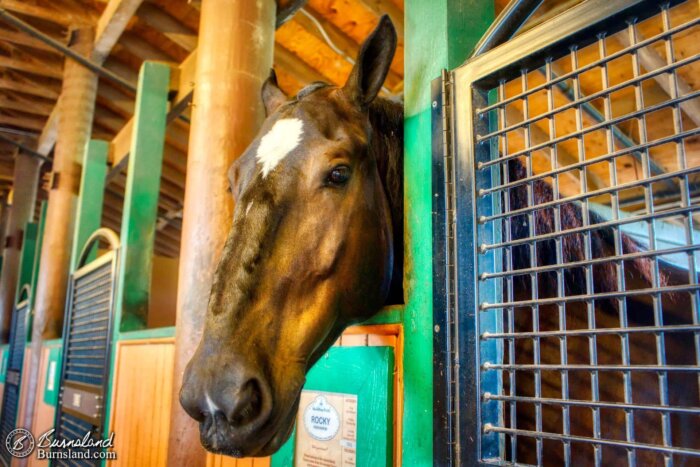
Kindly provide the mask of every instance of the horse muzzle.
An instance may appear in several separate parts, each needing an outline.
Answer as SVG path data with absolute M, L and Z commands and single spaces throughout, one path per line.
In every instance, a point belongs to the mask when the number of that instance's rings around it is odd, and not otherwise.
M 273 410 L 273 398 L 270 387 L 264 376 L 253 369 L 238 365 L 219 372 L 206 370 L 199 371 L 191 364 L 186 371 L 180 394 L 180 404 L 188 414 L 200 423 L 200 436 L 202 445 L 210 451 L 238 457 L 250 455 L 256 451 L 267 441 L 265 435 Z

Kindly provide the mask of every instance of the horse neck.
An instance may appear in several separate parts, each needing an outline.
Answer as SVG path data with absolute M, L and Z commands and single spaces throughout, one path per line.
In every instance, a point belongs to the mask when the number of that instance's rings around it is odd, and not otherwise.
M 404 215 L 403 188 L 403 104 L 379 98 L 370 105 L 369 114 L 373 133 L 370 148 L 370 152 L 377 162 L 379 173 L 390 208 L 394 240 L 394 263 L 391 287 L 388 304 L 402 303 L 403 255 L 403 219 Z

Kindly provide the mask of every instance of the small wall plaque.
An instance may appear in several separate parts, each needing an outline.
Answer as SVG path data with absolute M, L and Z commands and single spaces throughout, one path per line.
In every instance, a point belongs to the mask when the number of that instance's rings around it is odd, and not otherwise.
M 300 406 L 297 419 L 297 430 L 295 456 L 295 467 L 350 467 L 356 465 L 356 460 L 358 399 L 356 395 L 304 390 L 301 395 Z

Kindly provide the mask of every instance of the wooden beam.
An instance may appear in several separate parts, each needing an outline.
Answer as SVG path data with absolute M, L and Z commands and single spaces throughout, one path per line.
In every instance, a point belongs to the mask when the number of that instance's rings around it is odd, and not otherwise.
M 173 80 L 177 80 L 171 83 L 171 88 L 176 90 L 177 93 L 174 99 L 174 107 L 178 106 L 180 102 L 189 101 L 194 90 L 195 82 L 196 63 L 197 61 L 196 56 L 197 54 L 195 49 L 172 73 Z
M 327 81 L 327 79 L 316 70 L 291 52 L 278 43 L 276 43 L 274 50 L 274 61 L 275 65 L 286 69 L 288 73 L 304 85 L 316 81 Z
M 26 16 L 65 26 L 91 25 L 95 22 L 90 14 L 83 14 L 76 11 L 70 11 L 64 8 L 60 10 L 32 4 L 24 0 L 0 0 L 0 6 L 10 11 Z
M 110 0 L 97 23 L 96 38 L 93 51 L 93 59 L 99 63 L 103 63 L 125 30 L 127 25 L 136 12 L 143 0 Z
M 395 5 L 395 4 L 388 0 L 359 0 L 359 2 L 374 12 L 379 16 L 386 13 L 390 17 L 396 29 L 399 38 L 404 38 L 404 12 Z
M 174 62 L 173 58 L 147 41 L 134 34 L 128 33 L 124 33 L 120 39 L 120 45 L 124 46 L 128 52 L 137 57 L 143 61 L 149 60 L 166 62 L 170 63 Z
M 49 104 L 32 100 L 15 97 L 11 99 L 4 95 L 0 95 L 0 108 L 16 110 L 26 113 L 48 117 L 52 110 L 53 106 Z
M 0 40 L 14 44 L 30 47 L 55 54 L 59 53 L 58 52 L 43 42 L 26 34 L 13 31 L 4 28 L 0 28 Z
M 37 84 L 26 84 L 16 81 L 4 78 L 0 78 L 0 89 L 2 89 L 45 98 L 50 99 L 58 99 L 59 93 L 48 87 L 44 87 Z
M 92 55 L 93 60 L 98 64 L 103 64 L 121 35 L 143 0 L 110 0 L 107 6 L 98 21 Z M 42 154 L 48 154 L 56 142 L 58 118 L 56 105 L 38 142 L 38 151 Z M 125 78 L 134 81 L 133 75 L 125 75 L 123 70 L 115 71 L 116 63 L 109 63 L 104 66 Z
M 0 56 L 0 68 L 4 68 L 16 70 L 36 75 L 60 80 L 62 77 L 62 71 L 54 66 L 48 65 L 40 65 L 36 63 L 24 60 L 2 56 Z
M 648 71 L 652 71 L 668 65 L 667 60 L 658 53 L 651 45 L 637 50 L 637 56 L 642 67 Z M 696 99 L 689 99 L 679 105 L 685 114 L 693 121 L 696 126 L 700 126 L 700 100 Z M 653 79 L 664 91 L 670 97 L 676 94 L 676 90 L 672 88 L 673 75 L 666 73 L 654 75 Z M 693 93 L 695 90 L 676 72 L 677 95 L 681 96 Z M 623 33 L 613 36 L 625 47 L 629 47 L 631 43 L 627 34 Z M 637 41 L 643 41 L 645 38 L 641 33 L 637 32 Z
M 142 4 L 137 13 L 139 20 L 159 31 L 169 39 L 189 52 L 195 51 L 197 44 L 197 33 L 189 29 L 176 19 L 153 4 L 147 2 Z
M 19 117 L 11 116 L 0 114 L 0 124 L 6 125 L 10 125 L 22 128 L 33 130 L 41 131 L 44 125 L 43 120 L 38 120 L 33 118 L 27 117 Z
M 303 8 L 294 16 L 293 20 L 303 27 L 306 31 L 326 43 L 326 39 L 323 34 L 319 29 L 319 25 L 328 37 L 334 46 L 341 51 L 344 55 L 352 60 L 356 58 L 360 48 L 359 44 L 349 37 L 342 31 L 311 8 Z M 391 69 L 388 74 L 386 83 L 387 87 L 393 90 L 403 79 L 402 75 Z

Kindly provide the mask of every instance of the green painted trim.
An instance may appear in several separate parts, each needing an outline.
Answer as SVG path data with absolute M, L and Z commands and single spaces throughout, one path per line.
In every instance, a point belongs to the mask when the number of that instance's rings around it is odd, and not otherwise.
M 402 460 L 404 466 L 433 465 L 433 362 L 432 249 L 426 246 L 432 245 L 432 190 L 430 173 L 432 169 L 431 145 L 432 141 L 431 114 L 431 81 L 439 77 L 443 69 L 456 67 L 466 59 L 471 50 L 494 18 L 494 4 L 492 0 L 405 0 L 405 129 L 405 159 L 404 163 L 406 220 L 405 271 L 404 281 L 407 301 L 403 316 L 404 330 L 404 398 Z
M 167 327 L 155 328 L 125 332 L 120 333 L 118 337 L 118 341 L 139 340 L 161 338 L 175 337 L 176 326 Z
M 6 372 L 8 363 L 9 355 L 9 344 L 5 344 L 0 347 L 0 383 L 5 383 L 6 379 Z
M 403 321 L 404 305 L 392 305 L 384 308 L 371 318 L 361 323 L 361 325 L 370 325 L 393 324 L 399 324 Z
M 49 349 L 48 359 L 47 363 L 48 363 L 44 384 L 44 394 L 43 399 L 45 403 L 54 407 L 57 406 L 60 383 L 60 370 L 62 359 L 62 342 L 60 339 L 56 339 L 49 342 L 45 342 L 43 347 Z
M 357 443 L 356 466 L 391 466 L 393 455 L 393 390 L 394 352 L 392 347 L 375 346 L 373 347 L 333 347 L 320 359 L 308 373 L 304 389 L 316 391 L 357 395 Z M 296 436 L 296 430 L 303 429 L 297 426 L 294 433 L 281 449 L 271 458 L 271 467 L 284 467 L 293 465 Z
M 79 196 L 76 212 L 76 220 L 70 266 L 70 271 L 74 271 L 84 246 L 90 235 L 100 227 L 102 214 L 107 170 L 107 160 L 109 148 L 109 142 L 98 140 L 91 140 L 86 145 L 83 157 Z M 97 257 L 97 245 L 94 245 L 87 259 L 89 263 Z
M 112 337 L 113 353 L 121 333 L 145 328 L 148 310 L 157 210 L 166 128 L 170 74 L 170 67 L 164 63 L 144 62 L 141 67 L 135 104 L 135 111 L 127 173 L 121 230 L 120 248 L 117 272 Z M 108 437 L 111 415 L 109 408 L 105 414 L 103 434 Z M 109 384 L 104 407 L 111 408 L 113 384 Z M 115 373 L 115 361 L 114 354 L 110 360 L 109 380 L 113 381 Z
M 20 261 L 19 272 L 15 296 L 17 302 L 25 300 L 20 293 L 23 288 L 27 285 L 31 286 L 34 261 L 35 255 L 37 251 L 36 248 L 38 227 L 36 223 L 30 222 L 26 224 L 23 235 L 22 248 L 20 255 Z
M 40 211 L 40 217 L 38 225 L 38 231 L 36 243 L 36 253 L 34 257 L 31 282 L 31 288 L 30 309 L 33 313 L 36 295 L 35 293 L 38 280 L 41 257 L 41 253 L 46 220 L 48 201 L 42 201 Z
M 144 62 L 140 71 L 130 152 L 128 163 L 121 231 L 121 245 L 116 307 L 120 332 L 145 328 L 148 311 L 150 285 L 160 183 L 166 127 L 170 70 L 169 66 L 161 63 Z

